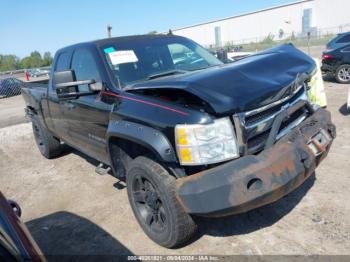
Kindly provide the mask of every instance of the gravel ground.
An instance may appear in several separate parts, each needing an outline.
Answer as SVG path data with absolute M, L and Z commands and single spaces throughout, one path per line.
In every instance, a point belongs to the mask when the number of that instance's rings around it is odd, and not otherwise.
M 7 127 L 0 129 L 0 189 L 9 198 L 17 200 L 23 210 L 23 219 L 44 253 L 48 255 L 63 254 L 135 254 L 139 255 L 152 254 L 209 254 L 215 255 L 248 254 L 275 254 L 296 255 L 327 254 L 350 254 L 350 158 L 350 116 L 346 113 L 344 104 L 347 96 L 348 86 L 327 82 L 328 107 L 337 126 L 338 136 L 333 145 L 328 157 L 317 170 L 316 177 L 311 177 L 297 190 L 275 203 L 244 214 L 220 219 L 197 219 L 200 231 L 189 245 L 175 250 L 171 250 L 160 247 L 147 238 L 135 220 L 128 202 L 126 191 L 123 183 L 108 175 L 102 176 L 96 174 L 94 170 L 97 163 L 83 154 L 67 148 L 63 157 L 52 160 L 45 160 L 40 154 L 35 145 L 30 124 L 26 123 Z
M 0 128 L 23 123 L 28 122 L 28 121 L 25 117 L 24 112 L 25 104 L 23 99 L 21 95 L 17 95 L 19 96 L 12 96 L 14 97 L 0 99 Z

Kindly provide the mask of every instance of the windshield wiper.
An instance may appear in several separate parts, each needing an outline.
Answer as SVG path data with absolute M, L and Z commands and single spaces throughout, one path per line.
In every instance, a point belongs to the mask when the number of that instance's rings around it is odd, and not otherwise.
M 149 80 L 161 77 L 172 75 L 179 74 L 183 74 L 187 72 L 188 71 L 182 70 L 169 70 L 171 71 L 167 71 L 151 75 L 146 78 Z
M 215 65 L 217 64 L 213 65 L 209 65 L 204 67 L 201 67 L 190 70 L 191 72 L 196 71 L 202 70 L 210 68 L 221 65 L 219 64 Z

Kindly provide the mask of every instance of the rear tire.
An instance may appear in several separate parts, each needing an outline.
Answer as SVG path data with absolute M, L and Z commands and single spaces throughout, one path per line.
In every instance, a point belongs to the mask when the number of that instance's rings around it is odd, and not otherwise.
M 32 125 L 35 141 L 41 154 L 46 158 L 49 159 L 56 157 L 60 155 L 62 150 L 61 146 L 60 141 L 52 136 L 51 134 L 40 122 L 37 115 L 33 115 L 32 119 Z
M 345 64 L 338 67 L 335 73 L 335 77 L 337 82 L 342 84 L 346 84 L 350 83 L 350 66 L 349 64 Z
M 144 232 L 155 242 L 160 245 L 169 248 L 173 248 L 185 243 L 191 238 L 196 231 L 197 227 L 191 216 L 187 214 L 179 202 L 176 197 L 175 178 L 170 175 L 162 166 L 152 160 L 145 157 L 138 157 L 132 161 L 128 169 L 126 178 L 127 186 L 128 198 L 135 216 Z

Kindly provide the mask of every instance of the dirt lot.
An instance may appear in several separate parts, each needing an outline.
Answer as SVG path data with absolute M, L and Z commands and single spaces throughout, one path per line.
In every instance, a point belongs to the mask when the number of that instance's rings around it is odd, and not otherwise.
M 34 143 L 30 123 L 25 123 L 0 129 L 0 189 L 9 198 L 17 200 L 23 209 L 23 219 L 45 254 L 213 254 L 217 255 L 244 254 L 350 254 L 350 160 L 350 117 L 346 112 L 344 106 L 349 86 L 327 82 L 328 107 L 337 126 L 338 136 L 328 157 L 317 170 L 316 177 L 311 177 L 298 189 L 278 202 L 245 214 L 221 219 L 197 219 L 199 224 L 199 232 L 193 242 L 182 248 L 175 250 L 168 250 L 157 245 L 147 238 L 136 222 L 131 211 L 124 186 L 111 176 L 101 176 L 94 173 L 96 162 L 68 147 L 64 156 L 54 160 L 46 160 L 41 156 Z
M 24 110 L 25 104 L 23 99 L 21 95 L 20 95 L 12 97 L 0 99 L 0 128 L 23 123 L 29 121 L 25 118 L 24 114 Z

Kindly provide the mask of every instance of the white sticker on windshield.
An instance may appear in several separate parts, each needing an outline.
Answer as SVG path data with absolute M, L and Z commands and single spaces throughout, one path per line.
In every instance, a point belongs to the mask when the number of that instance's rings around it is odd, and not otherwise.
M 122 51 L 115 51 L 108 53 L 108 54 L 113 65 L 115 65 L 127 63 L 131 63 L 138 62 L 138 59 L 133 50 L 124 50 Z

